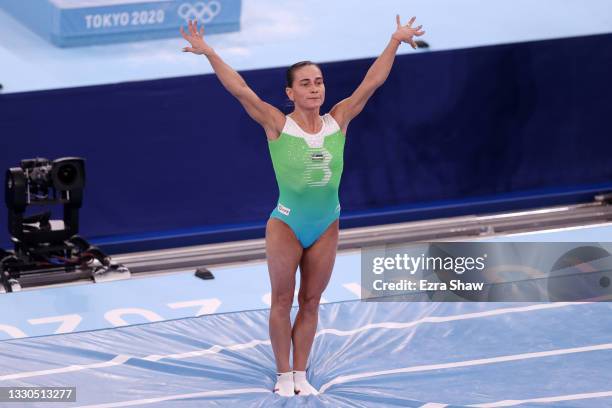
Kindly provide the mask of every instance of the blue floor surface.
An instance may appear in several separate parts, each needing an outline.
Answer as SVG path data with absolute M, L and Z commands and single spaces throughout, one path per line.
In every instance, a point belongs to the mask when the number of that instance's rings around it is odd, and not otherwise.
M 0 346 L 0 386 L 35 386 L 76 387 L 77 403 L 62 403 L 67 407 L 121 407 L 125 406 L 180 407 L 238 406 L 243 407 L 453 407 L 464 406 L 579 407 L 610 406 L 612 402 L 612 338 L 608 330 L 612 325 L 612 307 L 607 303 L 369 303 L 354 301 L 321 305 L 319 328 L 310 359 L 309 380 L 321 393 L 317 396 L 284 398 L 273 394 L 274 362 L 267 331 L 267 311 L 238 312 L 78 333 L 3 341 Z M 47 406 L 42 403 L 28 406 Z

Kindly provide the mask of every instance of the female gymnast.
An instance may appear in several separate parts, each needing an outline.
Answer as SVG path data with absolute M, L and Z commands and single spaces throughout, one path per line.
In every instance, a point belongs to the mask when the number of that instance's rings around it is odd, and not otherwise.
M 399 14 L 396 18 L 396 29 L 384 50 L 369 69 L 364 79 L 351 96 L 339 102 L 326 114 L 320 117 L 320 109 L 325 99 L 325 88 L 322 72 L 316 64 L 309 61 L 300 62 L 291 66 L 287 72 L 286 94 L 295 107 L 289 116 L 260 99 L 237 72 L 224 62 L 221 58 L 204 40 L 204 27 L 198 30 L 197 21 L 189 22 L 187 32 L 181 27 L 181 36 L 191 44 L 182 51 L 206 56 L 221 83 L 242 105 L 250 117 L 262 126 L 266 134 L 280 193 L 278 202 L 266 225 L 266 253 L 272 291 L 269 321 L 269 333 L 276 362 L 277 380 L 273 391 L 283 396 L 318 394 L 306 379 L 306 368 L 317 327 L 320 298 L 330 279 L 336 255 L 339 231 L 338 222 L 340 211 L 338 191 L 343 165 L 343 150 L 348 126 L 351 120 L 360 113 L 371 96 L 387 79 L 400 43 L 405 42 L 416 48 L 414 37 L 423 35 L 422 26 L 412 27 L 416 18 L 412 16 L 407 25 L 401 25 Z M 292 328 L 290 317 L 298 265 L 300 270 L 299 309 Z M 290 366 L 290 351 L 293 343 L 293 367 Z

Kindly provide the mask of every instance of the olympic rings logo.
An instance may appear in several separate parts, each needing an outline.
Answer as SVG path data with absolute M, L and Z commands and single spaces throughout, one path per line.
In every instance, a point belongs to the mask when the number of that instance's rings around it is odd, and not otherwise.
M 221 5 L 219 1 L 214 0 L 207 2 L 198 2 L 193 4 L 189 3 L 184 3 L 178 7 L 178 15 L 187 22 L 191 20 L 197 20 L 203 23 L 207 23 L 213 20 L 221 11 Z

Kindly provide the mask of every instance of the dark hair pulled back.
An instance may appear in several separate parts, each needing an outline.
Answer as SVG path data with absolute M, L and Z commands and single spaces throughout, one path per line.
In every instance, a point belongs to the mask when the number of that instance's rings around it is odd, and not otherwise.
M 294 75 L 295 71 L 303 67 L 312 65 L 315 66 L 320 69 L 320 67 L 315 63 L 311 61 L 302 61 L 296 63 L 292 65 L 287 69 L 286 76 L 286 86 L 291 88 L 294 80 Z

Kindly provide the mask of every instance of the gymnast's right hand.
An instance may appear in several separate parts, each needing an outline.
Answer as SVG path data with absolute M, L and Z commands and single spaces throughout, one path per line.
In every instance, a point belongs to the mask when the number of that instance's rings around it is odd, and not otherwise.
M 192 22 L 191 19 L 188 23 L 188 32 L 185 32 L 182 26 L 180 28 L 180 32 L 184 39 L 190 43 L 191 47 L 184 47 L 182 52 L 190 52 L 199 55 L 209 55 L 213 53 L 213 49 L 204 41 L 204 29 L 203 25 L 199 31 L 197 25 L 197 20 Z

